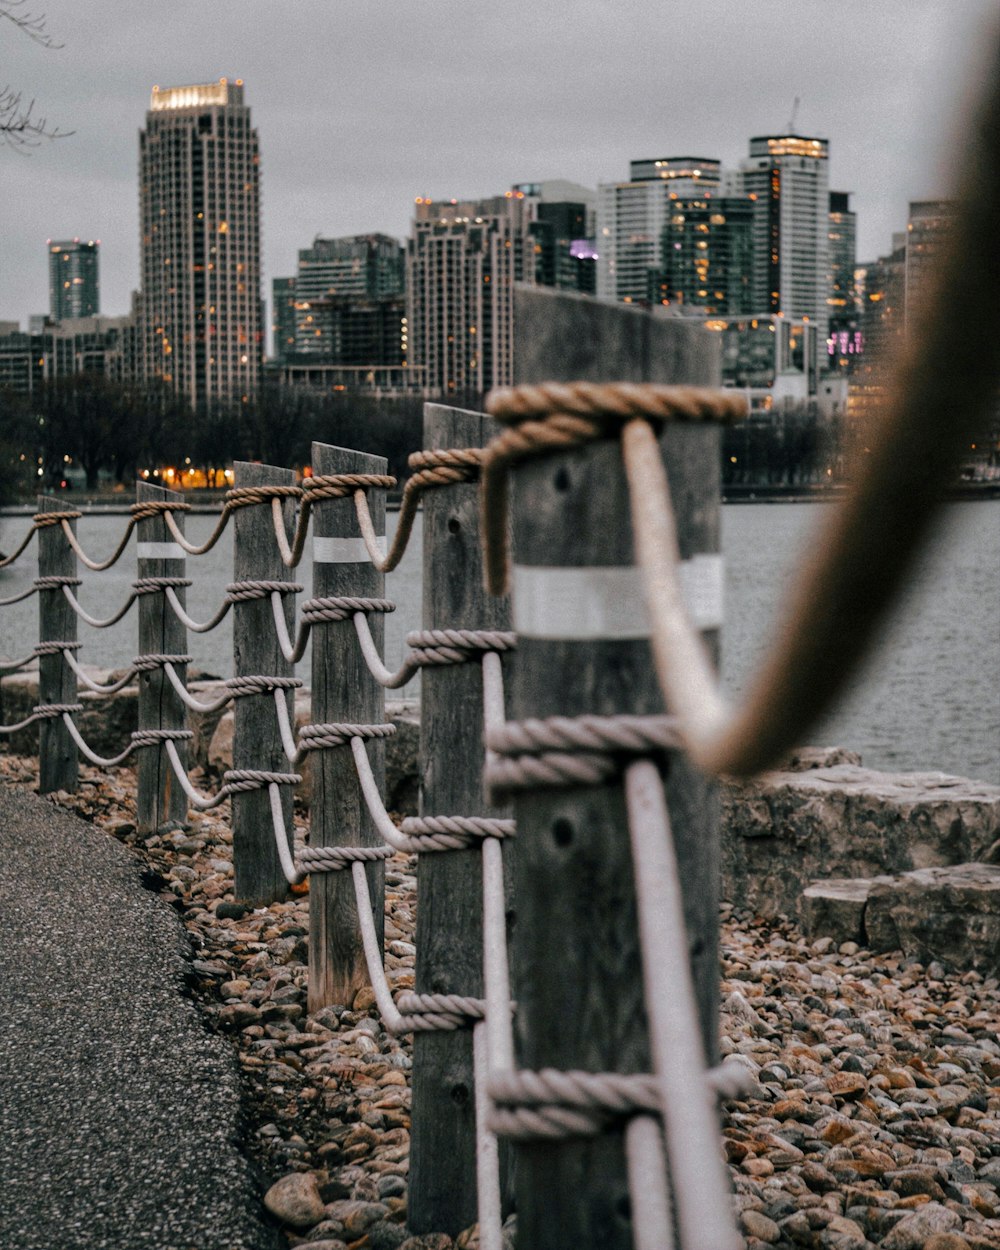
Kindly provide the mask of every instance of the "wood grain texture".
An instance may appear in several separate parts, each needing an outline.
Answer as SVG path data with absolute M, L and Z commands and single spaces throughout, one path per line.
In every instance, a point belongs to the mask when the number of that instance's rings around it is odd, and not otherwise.
M 61 717 L 41 721 L 39 725 L 40 793 L 49 793 L 61 789 L 74 793 L 78 785 L 78 750 Z M 61 588 L 39 590 L 39 641 L 75 641 L 77 637 L 77 617 Z M 77 558 L 60 525 L 43 527 L 38 534 L 38 557 L 39 577 L 57 576 L 72 577 L 77 576 Z M 77 694 L 76 677 L 62 653 L 39 656 L 39 704 L 75 703 Z M 75 507 L 64 498 L 39 495 L 38 512 L 71 511 Z M 76 530 L 76 521 L 70 521 L 71 526 Z
M 235 794 L 231 800 L 236 898 L 257 908 L 288 896 L 289 886 L 280 863 L 267 788 Z M 281 772 L 293 771 L 281 743 L 273 691 L 234 699 L 233 767 Z M 234 675 L 294 676 L 294 666 L 285 659 L 277 640 L 270 595 L 262 599 L 236 602 L 233 607 Z M 283 564 L 275 535 L 272 502 L 238 509 L 234 516 L 234 580 L 294 581 L 294 571 Z M 238 461 L 234 465 L 234 487 L 295 485 L 294 470 Z M 280 787 L 287 845 L 293 846 L 293 792 L 290 786 Z M 290 540 L 295 524 L 295 500 L 283 499 L 281 505 L 285 536 Z M 283 601 L 285 624 L 294 637 L 295 596 L 285 594 Z M 290 689 L 282 695 L 294 726 L 294 694 Z
M 333 1003 L 351 1005 L 356 994 L 368 981 L 350 871 L 313 874 L 310 879 L 310 955 L 308 1005 L 310 1013 Z M 312 722 L 380 723 L 384 721 L 384 692 L 371 675 L 361 653 L 352 619 L 319 623 L 312 629 Z M 362 797 L 349 744 L 311 754 L 312 794 L 310 844 L 314 846 L 345 845 L 374 846 L 382 843 Z M 366 558 L 356 563 L 313 562 L 313 596 L 384 597 L 384 578 Z M 313 443 L 312 464 L 315 474 L 357 473 L 386 474 L 386 459 L 320 443 Z M 312 512 L 313 537 L 361 538 L 353 498 L 317 501 Z M 384 932 L 384 865 L 380 862 L 365 867 L 380 946 Z M 377 533 L 385 533 L 385 492 L 381 488 L 368 491 L 369 508 Z M 377 739 L 365 744 L 378 787 L 384 789 L 384 745 Z M 384 620 L 375 612 L 368 617 L 378 651 L 384 654 Z
M 514 944 L 518 1062 L 524 1067 L 640 1072 L 651 1068 L 635 911 L 634 874 L 621 784 L 600 788 L 526 793 L 515 802 L 519 833 L 513 855 L 519 912 Z M 516 381 L 617 380 L 711 384 L 717 381 L 717 343 L 702 327 L 616 305 L 527 289 L 516 293 Z M 634 561 L 628 499 L 619 445 L 606 442 L 520 466 L 513 476 L 514 547 L 517 563 L 539 566 L 632 565 Z M 534 1250 L 629 1250 L 633 1241 L 621 1132 L 591 1140 L 526 1146 L 518 1164 L 519 1233 Z M 534 716 L 663 712 L 647 641 L 562 642 L 522 638 L 508 705 L 512 720 Z M 706 1048 L 712 1058 L 717 1053 L 717 821 L 714 788 L 676 755 L 660 760 L 678 851 L 691 953 Z M 713 430 L 673 427 L 661 443 L 674 498 L 683 557 L 719 550 L 718 434 Z
M 140 832 L 152 832 L 165 822 L 186 823 L 187 800 L 162 746 L 141 747 L 136 753 L 137 785 L 137 827 Z M 141 595 L 138 602 L 138 654 L 186 654 L 188 632 L 168 603 L 164 592 Z M 182 729 L 186 727 L 186 709 L 161 667 L 139 674 L 138 725 L 140 729 Z M 137 559 L 138 577 L 185 577 L 186 559 Z M 137 543 L 163 543 L 175 541 L 161 515 L 139 520 L 136 529 Z M 142 481 L 136 483 L 136 502 L 170 500 L 183 503 L 183 495 Z M 176 744 L 180 760 L 186 767 L 188 751 L 184 741 Z M 187 665 L 175 665 L 175 672 L 185 682 Z M 184 512 L 176 512 L 174 518 L 179 528 L 184 530 Z M 186 604 L 186 589 L 175 589 L 179 603 Z
M 413 1231 L 458 1233 L 477 1219 L 472 1031 L 415 1033 L 409 1224 Z M 483 797 L 483 700 L 481 664 L 474 662 L 423 669 L 421 715 L 422 815 L 509 815 L 508 810 L 487 806 Z M 416 992 L 482 996 L 482 857 L 478 846 L 467 850 L 422 854 L 418 874 Z M 423 628 L 510 629 L 509 600 L 488 597 L 483 589 L 477 485 L 461 483 L 432 490 L 423 496 Z M 424 416 L 424 447 L 429 450 L 484 446 L 497 430 L 496 422 L 483 414 L 428 404 Z

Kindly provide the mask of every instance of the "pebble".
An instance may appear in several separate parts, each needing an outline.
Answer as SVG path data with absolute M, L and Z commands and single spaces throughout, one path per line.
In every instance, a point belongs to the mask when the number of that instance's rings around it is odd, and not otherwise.
M 750 1246 L 828 1250 L 1000 1250 L 1000 985 L 996 976 L 956 972 L 825 938 L 810 942 L 790 921 L 760 922 L 724 906 L 721 935 L 722 1053 L 747 1069 L 750 1092 L 721 1107 L 721 1124 L 739 1224 Z M 265 1200 L 298 1250 L 456 1250 L 477 1245 L 475 1233 L 410 1235 L 405 1228 L 410 1118 L 411 1039 L 390 1037 L 382 1028 L 370 989 L 307 1016 L 308 900 L 303 895 L 253 911 L 235 902 L 231 872 L 231 832 L 219 812 L 204 813 L 192 834 L 170 829 L 145 841 L 136 834 L 131 772 L 113 769 L 108 779 L 62 800 L 137 851 L 179 909 L 192 941 L 193 991 L 210 1022 L 233 1038 L 246 1080 L 253 1155 L 264 1174 L 276 1180 Z M 413 987 L 416 898 L 415 858 L 398 855 L 387 861 L 387 968 L 396 988 Z M 35 763 L 0 755 L 0 772 L 14 780 L 31 781 Z M 101 776 L 83 767 L 84 780 Z M 503 1244 L 513 1250 L 512 1229 Z

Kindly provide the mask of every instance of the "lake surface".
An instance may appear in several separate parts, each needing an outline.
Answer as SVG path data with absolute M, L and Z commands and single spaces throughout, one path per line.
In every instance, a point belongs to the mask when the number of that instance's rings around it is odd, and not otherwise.
M 953 503 L 882 640 L 852 691 L 810 739 L 817 745 L 841 745 L 860 752 L 867 766 L 893 771 L 938 770 L 1000 783 L 1000 500 Z M 730 504 L 723 507 L 723 549 L 727 569 L 722 680 L 730 695 L 737 698 L 768 648 L 793 570 L 831 504 Z M 397 602 L 397 611 L 386 618 L 386 663 L 395 668 L 405 652 L 405 633 L 420 628 L 420 517 L 400 568 L 387 577 L 387 595 Z M 189 560 L 188 614 L 203 621 L 217 608 L 232 577 L 231 539 L 227 534 L 210 554 Z M 80 624 L 80 662 L 106 668 L 121 667 L 137 652 L 135 608 L 120 625 L 99 631 Z M 84 572 L 78 598 L 91 615 L 107 616 L 126 598 L 135 575 L 134 541 L 117 566 L 103 575 Z M 37 636 L 37 605 L 34 598 L 0 610 L 0 655 L 19 658 L 29 652 Z M 188 647 L 198 667 L 223 676 L 231 675 L 231 625 L 228 618 L 212 635 L 190 635 Z M 79 538 L 92 557 L 108 555 L 125 525 L 124 516 L 87 515 L 78 524 Z M 37 576 L 34 544 L 13 568 L 0 571 L 0 599 L 17 593 Z M 10 551 L 31 521 L 7 516 L 0 521 L 0 546 Z M 215 523 L 212 516 L 189 515 L 186 531 L 194 542 L 204 541 Z M 312 572 L 306 562 L 295 574 L 308 598 Z M 308 652 L 297 671 L 308 683 Z M 392 535 L 398 514 L 388 514 L 388 531 Z

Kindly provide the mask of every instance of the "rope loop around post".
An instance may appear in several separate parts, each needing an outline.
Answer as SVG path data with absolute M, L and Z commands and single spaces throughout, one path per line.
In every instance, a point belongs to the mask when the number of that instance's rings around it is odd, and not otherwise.
M 136 595 L 140 596 L 170 589 L 178 589 L 190 587 L 193 583 L 191 579 L 180 577 L 173 577 L 164 576 L 160 577 L 142 577 L 132 583 L 132 588 Z
M 32 520 L 34 530 L 60 525 L 64 521 L 70 521 L 79 519 L 84 515 L 82 511 L 76 510 L 65 510 L 67 511 L 40 512 L 33 515 Z
M 223 787 L 228 794 L 240 793 L 263 788 L 270 785 L 298 785 L 302 780 L 301 774 L 252 769 L 235 769 L 226 771 L 223 775 Z
M 397 479 L 392 475 L 344 473 L 340 474 L 316 475 L 303 479 L 301 487 L 305 500 L 311 504 L 321 500 L 325 500 L 352 497 L 356 491 L 372 488 L 389 489 L 396 485 Z
M 310 599 L 301 605 L 301 619 L 311 625 L 327 621 L 335 622 L 349 619 L 359 612 L 389 613 L 396 611 L 396 603 L 382 598 L 342 597 L 321 597 Z
M 62 641 L 51 640 L 37 643 L 33 649 L 33 654 L 37 657 L 44 655 L 63 654 L 80 649 L 84 645 L 79 641 Z
M 190 655 L 178 654 L 151 653 L 146 655 L 135 657 L 131 662 L 131 667 L 138 673 L 152 671 L 170 664 L 177 665 L 192 663 L 194 657 Z
M 236 698 L 272 692 L 278 690 L 300 689 L 304 683 L 300 678 L 265 675 L 241 675 L 226 680 L 224 684 L 229 692 Z
M 431 666 L 464 663 L 476 658 L 487 652 L 503 652 L 514 650 L 517 644 L 517 634 L 508 631 L 488 630 L 447 629 L 414 631 L 406 635 L 407 646 L 411 648 L 411 661 L 418 666 Z
M 33 587 L 38 591 L 60 589 L 64 587 L 72 588 L 82 585 L 82 579 L 78 577 L 64 576 L 57 576 L 53 575 L 36 578 L 33 583 Z
M 245 602 L 269 597 L 273 593 L 282 594 L 299 593 L 304 589 L 301 584 L 276 580 L 264 579 L 260 580 L 245 580 L 228 584 L 225 589 L 228 602 Z
M 486 734 L 486 746 L 497 757 L 488 761 L 484 779 L 491 796 L 505 795 L 522 789 L 600 785 L 619 774 L 634 757 L 681 749 L 683 743 L 677 718 L 666 714 L 645 716 L 621 714 L 613 716 L 586 715 L 574 718 L 561 716 L 507 723 L 491 728 Z
M 65 714 L 71 716 L 82 711 L 84 706 L 80 703 L 46 703 L 35 705 L 32 709 L 32 718 L 37 720 L 61 718 Z
M 303 725 L 299 732 L 299 751 L 307 751 L 334 748 L 350 744 L 352 739 L 364 740 L 385 738 L 395 733 L 396 727 L 392 723 L 374 724 L 325 723 Z
M 171 512 L 188 512 L 192 511 L 192 505 L 187 502 L 159 500 L 145 500 L 133 503 L 129 509 L 131 517 L 134 522 L 155 518 Z
M 283 499 L 288 498 L 301 499 L 303 494 L 302 487 L 295 485 L 262 485 L 259 486 L 235 487 L 228 490 L 224 497 L 224 504 L 229 511 L 244 507 L 267 503 L 274 499 Z
M 711 388 L 640 383 L 607 383 L 567 382 L 499 388 L 487 397 L 486 410 L 509 426 L 487 446 L 482 463 L 482 513 L 486 586 L 492 594 L 506 593 L 510 560 L 507 546 L 508 470 L 525 460 L 584 445 L 601 438 L 619 436 L 625 423 L 640 418 L 658 425 L 668 421 L 734 423 L 747 414 L 747 403 L 743 395 Z
M 299 869 L 309 873 L 341 871 L 350 867 L 354 863 L 372 863 L 387 859 L 394 853 L 390 846 L 317 846 L 303 848 L 296 857 L 296 864 Z

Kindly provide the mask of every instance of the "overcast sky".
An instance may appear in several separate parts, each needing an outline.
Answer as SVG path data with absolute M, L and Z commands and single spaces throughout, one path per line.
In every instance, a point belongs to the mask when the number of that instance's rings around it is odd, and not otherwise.
M 74 136 L 39 147 L 27 158 L 0 146 L 0 319 L 19 320 L 48 309 L 45 239 L 81 237 L 101 239 L 101 312 L 123 314 L 138 280 L 137 144 L 152 88 L 242 77 L 261 147 L 265 295 L 272 277 L 295 272 L 296 252 L 315 237 L 381 231 L 405 238 L 415 195 L 463 198 L 501 193 L 515 182 L 562 178 L 590 185 L 626 178 L 630 159 L 676 155 L 716 156 L 733 166 L 746 154 L 748 136 L 785 131 L 798 96 L 797 131 L 830 139 L 831 188 L 852 191 L 859 226 L 859 261 L 882 253 L 905 222 L 908 201 L 948 192 L 942 160 L 994 0 L 491 0 L 419 0 L 155 0 L 26 0 L 64 47 L 46 51 L 0 21 L 0 79 L 36 98 L 36 109 Z

